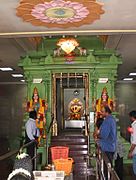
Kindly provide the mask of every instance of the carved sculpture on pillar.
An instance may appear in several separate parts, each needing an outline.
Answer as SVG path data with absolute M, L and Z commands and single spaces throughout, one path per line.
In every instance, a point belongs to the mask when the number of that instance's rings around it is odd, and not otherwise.
M 109 98 L 107 89 L 105 86 L 102 91 L 101 96 L 100 98 L 96 100 L 96 110 L 95 108 L 96 112 L 96 114 L 97 120 L 100 116 L 101 118 L 101 112 L 103 108 L 103 107 L 108 106 L 110 106 L 108 107 L 112 110 L 110 111 L 114 111 L 114 103 L 112 99 L 110 98 Z
M 86 48 L 78 47 L 79 52 L 81 56 L 86 56 L 87 54 L 87 49 Z
M 37 88 L 35 87 L 33 91 L 32 99 L 31 100 L 27 102 L 27 112 L 31 112 L 29 111 L 35 110 L 37 113 L 37 117 L 36 124 L 39 129 L 40 129 L 40 133 L 39 142 L 40 143 L 42 138 L 45 139 L 46 137 L 45 127 L 46 121 L 45 114 L 48 108 L 48 104 L 44 101 L 46 100 L 41 99 L 39 96 Z

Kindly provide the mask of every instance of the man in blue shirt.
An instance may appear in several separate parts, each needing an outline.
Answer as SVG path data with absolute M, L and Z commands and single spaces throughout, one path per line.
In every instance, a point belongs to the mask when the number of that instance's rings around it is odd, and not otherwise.
M 111 114 L 112 113 L 109 107 L 107 106 L 105 106 L 102 112 L 103 117 L 105 118 L 100 128 L 99 137 L 100 138 L 99 143 L 102 153 L 103 151 L 106 154 L 112 166 L 112 164 L 113 156 L 116 149 L 117 137 L 116 122 L 114 118 Z M 107 177 L 107 172 L 106 175 Z
M 100 139 L 100 146 L 103 153 L 104 151 L 107 155 L 111 163 L 112 163 L 113 155 L 116 149 L 117 133 L 116 126 L 116 122 L 114 118 L 111 114 L 112 113 L 109 107 L 107 106 L 105 106 L 102 112 L 103 117 L 105 118 L 100 128 L 100 135 L 99 133 Z

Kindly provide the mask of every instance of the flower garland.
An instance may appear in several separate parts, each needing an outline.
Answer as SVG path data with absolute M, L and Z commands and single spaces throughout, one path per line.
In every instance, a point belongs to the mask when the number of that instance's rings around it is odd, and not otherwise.
M 30 177 L 31 177 L 31 176 L 30 172 L 29 172 L 26 170 L 22 168 L 18 168 L 20 169 L 16 169 L 11 172 L 13 173 L 10 173 L 7 180 L 9 180 L 14 176 L 17 174 L 22 173 Z

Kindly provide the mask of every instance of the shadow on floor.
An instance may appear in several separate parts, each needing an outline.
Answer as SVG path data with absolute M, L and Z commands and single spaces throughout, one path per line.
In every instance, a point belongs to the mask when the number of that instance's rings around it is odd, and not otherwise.
M 136 180 L 136 176 L 134 176 L 133 169 L 132 168 L 132 164 L 126 164 L 128 165 L 124 165 L 124 169 L 123 180 Z

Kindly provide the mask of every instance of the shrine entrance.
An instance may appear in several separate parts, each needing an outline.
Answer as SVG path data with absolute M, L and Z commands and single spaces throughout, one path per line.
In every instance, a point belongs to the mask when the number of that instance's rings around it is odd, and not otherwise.
M 53 95 L 52 99 L 54 118 L 56 119 L 59 133 L 62 130 L 71 128 L 72 129 L 79 129 L 84 128 L 85 124 L 85 115 L 88 114 L 89 100 L 88 102 L 89 96 L 88 98 L 89 92 L 88 94 L 89 89 L 88 78 L 88 74 L 86 73 L 55 73 L 52 75 L 53 81 L 53 90 L 52 95 Z

